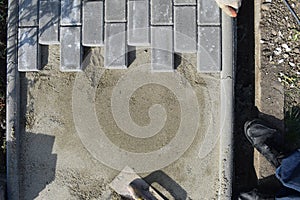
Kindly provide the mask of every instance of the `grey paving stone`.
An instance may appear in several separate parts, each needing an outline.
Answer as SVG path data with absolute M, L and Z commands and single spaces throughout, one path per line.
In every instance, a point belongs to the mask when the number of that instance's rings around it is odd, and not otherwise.
M 19 39 L 18 46 L 18 70 L 21 71 L 38 71 L 40 63 L 39 49 L 38 38 L 38 28 L 36 27 L 31 27 L 27 28 L 19 28 L 18 35 L 18 41 Z
M 71 71 L 69 72 L 76 71 L 81 71 L 82 52 L 82 48 L 80 43 L 81 39 L 81 27 L 77 27 L 73 26 L 75 27 L 61 27 L 60 30 L 61 49 L 61 53 L 60 57 L 61 65 L 60 67 L 62 71 Z
M 128 44 L 134 46 L 146 46 L 150 45 L 150 38 L 149 17 L 149 1 L 147 0 L 129 0 L 128 3 Z
M 196 0 L 174 0 L 174 5 L 196 5 Z
M 126 23 L 106 23 L 105 26 L 105 48 L 104 65 L 105 67 L 110 68 L 122 69 L 127 68 L 127 51 L 126 30 Z
M 152 44 L 151 61 L 152 69 L 155 71 L 172 71 L 174 70 L 173 66 L 174 62 L 173 43 L 173 30 L 172 26 L 155 26 L 151 27 L 151 46 Z
M 104 4 L 102 0 L 98 1 L 84 1 L 83 4 L 83 14 L 82 35 L 82 45 L 85 46 L 103 46 L 104 44 L 104 28 L 103 30 L 104 24 Z
M 39 13 L 39 43 L 42 44 L 48 45 L 55 44 L 59 44 L 59 21 L 60 15 L 59 17 L 60 1 L 58 0 L 40 0 Z
M 198 71 L 203 72 L 217 72 L 221 71 L 221 28 L 219 27 L 198 27 L 198 41 L 199 43 L 198 48 L 197 59 Z
M 195 53 L 197 50 L 197 38 L 196 40 L 197 34 L 196 10 L 196 6 L 176 6 L 174 9 L 174 48 L 175 52 L 184 53 Z
M 172 25 L 173 21 L 173 9 L 172 0 L 151 0 L 151 24 L 154 25 Z
M 198 25 L 219 25 L 221 24 L 221 20 L 220 16 L 221 16 L 219 7 L 218 6 L 214 0 L 198 0 Z
M 105 3 L 105 22 L 126 22 L 126 0 L 106 0 Z
M 81 0 L 61 0 L 61 25 L 63 26 L 80 25 L 81 23 Z
M 19 25 L 20 27 L 29 26 L 37 26 L 38 24 L 38 0 L 19 0 Z

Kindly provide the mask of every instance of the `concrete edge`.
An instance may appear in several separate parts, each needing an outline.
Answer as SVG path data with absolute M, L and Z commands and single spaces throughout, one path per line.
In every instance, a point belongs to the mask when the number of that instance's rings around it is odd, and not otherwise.
M 265 106 L 262 100 L 263 96 L 263 94 L 267 91 L 264 91 L 264 86 L 260 83 L 264 82 L 262 77 L 262 73 L 263 73 L 261 69 L 262 65 L 261 57 L 262 57 L 261 53 L 262 51 L 261 34 L 261 30 L 260 23 L 262 18 L 261 15 L 262 11 L 261 8 L 262 2 L 260 1 L 255 1 L 254 4 L 254 31 L 255 35 L 254 37 L 255 45 L 254 49 L 255 69 L 255 105 L 258 109 L 261 112 L 265 112 Z M 254 150 L 253 159 L 253 163 L 256 175 L 258 179 L 258 181 L 263 178 L 274 174 L 276 170 L 276 168 L 260 153 L 255 149 Z M 282 131 L 284 131 L 284 123 L 282 123 L 282 126 L 278 124 L 276 124 L 277 128 L 278 128 Z M 258 117 L 268 121 L 264 116 L 260 116 Z M 279 116 L 274 115 L 277 119 Z M 284 114 L 282 113 L 283 117 L 284 119 Z M 284 100 L 284 95 L 283 98 Z
M 220 98 L 221 104 L 221 112 L 220 141 L 219 174 L 219 183 L 218 200 L 228 199 L 232 199 L 233 169 L 233 134 L 234 112 L 234 70 L 235 66 L 236 38 L 236 33 L 235 29 L 236 25 L 234 20 L 222 12 L 222 65 L 223 67 L 221 73 L 221 94 Z
M 17 63 L 17 48 L 18 26 L 18 5 L 17 0 L 8 0 L 7 37 L 7 82 L 6 105 L 7 110 L 6 115 L 6 148 L 7 156 L 6 154 L 7 162 L 6 166 L 7 172 L 6 171 L 7 181 L 7 200 L 17 200 L 20 198 L 19 191 L 19 135 L 20 129 L 19 125 L 20 105 L 20 88 L 19 75 Z
M 261 88 L 259 83 L 261 82 L 261 76 L 260 72 L 261 66 L 261 44 L 260 42 L 261 38 L 260 23 L 259 23 L 261 20 L 261 1 L 255 1 L 254 4 L 254 23 L 255 21 L 254 27 L 255 39 L 254 37 L 255 46 L 254 50 L 255 52 L 255 56 L 254 54 L 255 60 L 255 104 L 260 110 L 261 106 L 261 101 L 260 103 L 261 95 Z

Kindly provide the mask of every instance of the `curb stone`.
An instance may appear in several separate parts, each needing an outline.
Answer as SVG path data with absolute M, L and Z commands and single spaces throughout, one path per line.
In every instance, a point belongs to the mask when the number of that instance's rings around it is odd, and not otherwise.
M 269 82 L 263 81 L 271 79 L 267 77 L 273 76 L 273 74 L 267 74 L 262 71 L 261 54 L 262 51 L 261 46 L 261 31 L 260 27 L 261 15 L 261 11 L 262 1 L 255 1 L 254 9 L 255 27 L 254 26 L 255 34 L 255 103 L 260 113 L 264 113 L 258 116 L 271 124 L 276 125 L 279 130 L 284 131 L 284 123 L 283 121 L 277 124 L 272 123 L 272 120 L 270 116 L 274 117 L 280 120 L 284 120 L 284 97 L 283 86 L 279 85 L 274 81 Z M 274 174 L 276 169 L 257 151 L 255 149 L 254 154 L 254 166 L 258 179 L 264 178 Z M 273 106 L 263 100 L 270 96 L 277 104 Z M 270 86 L 276 87 L 276 90 L 271 93 Z
M 224 35 L 222 38 L 222 52 L 226 52 L 222 57 L 222 64 L 223 68 L 221 74 L 221 119 L 224 119 L 223 123 L 220 127 L 220 138 L 219 179 L 220 181 L 218 198 L 219 200 L 228 199 L 232 198 L 233 169 L 233 128 L 234 104 L 233 106 L 234 98 L 234 79 L 236 43 L 236 39 L 235 22 L 230 18 L 223 13 L 222 14 L 222 34 Z

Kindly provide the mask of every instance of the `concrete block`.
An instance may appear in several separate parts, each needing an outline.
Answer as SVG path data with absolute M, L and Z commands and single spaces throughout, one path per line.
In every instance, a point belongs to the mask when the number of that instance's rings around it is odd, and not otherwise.
M 104 65 L 105 67 L 110 68 L 122 69 L 127 68 L 127 54 L 126 27 L 126 23 L 106 23 L 105 28 L 105 48 Z
M 128 44 L 134 46 L 146 46 L 150 45 L 150 37 L 149 18 L 149 1 L 147 0 L 141 0 L 137 1 L 133 0 L 129 0 L 128 5 Z
M 264 178 L 275 174 L 276 168 L 260 153 L 255 149 L 254 150 L 254 158 L 253 163 L 256 174 L 258 179 L 262 179 Z
M 105 22 L 126 22 L 126 0 L 106 0 L 105 3 Z
M 173 31 L 172 26 L 153 26 L 155 27 L 151 27 L 151 45 L 152 43 L 151 61 L 152 69 L 155 71 L 174 71 L 173 65 L 174 63 L 173 42 Z
M 220 72 L 221 70 L 221 28 L 219 27 L 198 27 L 198 45 L 197 60 L 198 70 L 201 72 Z
M 172 25 L 173 23 L 173 7 L 172 0 L 151 0 L 151 24 L 154 25 Z
M 19 0 L 19 27 L 37 26 L 38 24 L 38 0 Z
M 61 24 L 62 26 L 81 25 L 81 0 L 61 0 Z
M 85 46 L 103 46 L 104 44 L 104 28 L 103 30 L 104 24 L 104 5 L 102 0 L 100 1 L 84 1 L 83 4 L 83 14 L 82 35 L 82 45 Z
M 39 47 L 38 40 L 38 28 L 36 27 L 30 27 L 28 28 L 19 28 L 18 35 L 18 70 L 21 71 L 38 71 L 40 63 Z
M 197 35 L 196 10 L 196 6 L 176 6 L 174 9 L 174 48 L 175 52 L 184 53 L 196 53 L 197 51 L 197 38 L 196 40 Z
M 61 65 L 60 67 L 62 71 L 71 71 L 69 72 L 76 71 L 80 71 L 82 70 L 81 66 L 82 56 L 82 48 L 80 43 L 81 39 L 81 27 L 61 27 L 60 30 L 61 48 L 61 52 L 60 59 Z
M 60 1 L 58 0 L 40 0 L 39 5 L 40 3 L 39 10 L 39 43 L 42 44 L 48 45 L 55 44 L 59 44 L 59 21 L 60 15 L 59 17 Z
M 174 0 L 174 5 L 196 5 L 196 0 Z
M 221 23 L 221 15 L 220 10 L 217 4 L 214 0 L 198 0 L 198 25 L 220 25 Z

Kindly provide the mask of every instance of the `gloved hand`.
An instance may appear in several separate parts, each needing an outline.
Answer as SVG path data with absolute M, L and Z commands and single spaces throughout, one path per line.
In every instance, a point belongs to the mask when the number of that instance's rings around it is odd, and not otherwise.
M 236 17 L 238 12 L 239 7 L 241 6 L 241 1 L 243 0 L 215 0 L 218 5 L 225 13 L 231 17 Z

